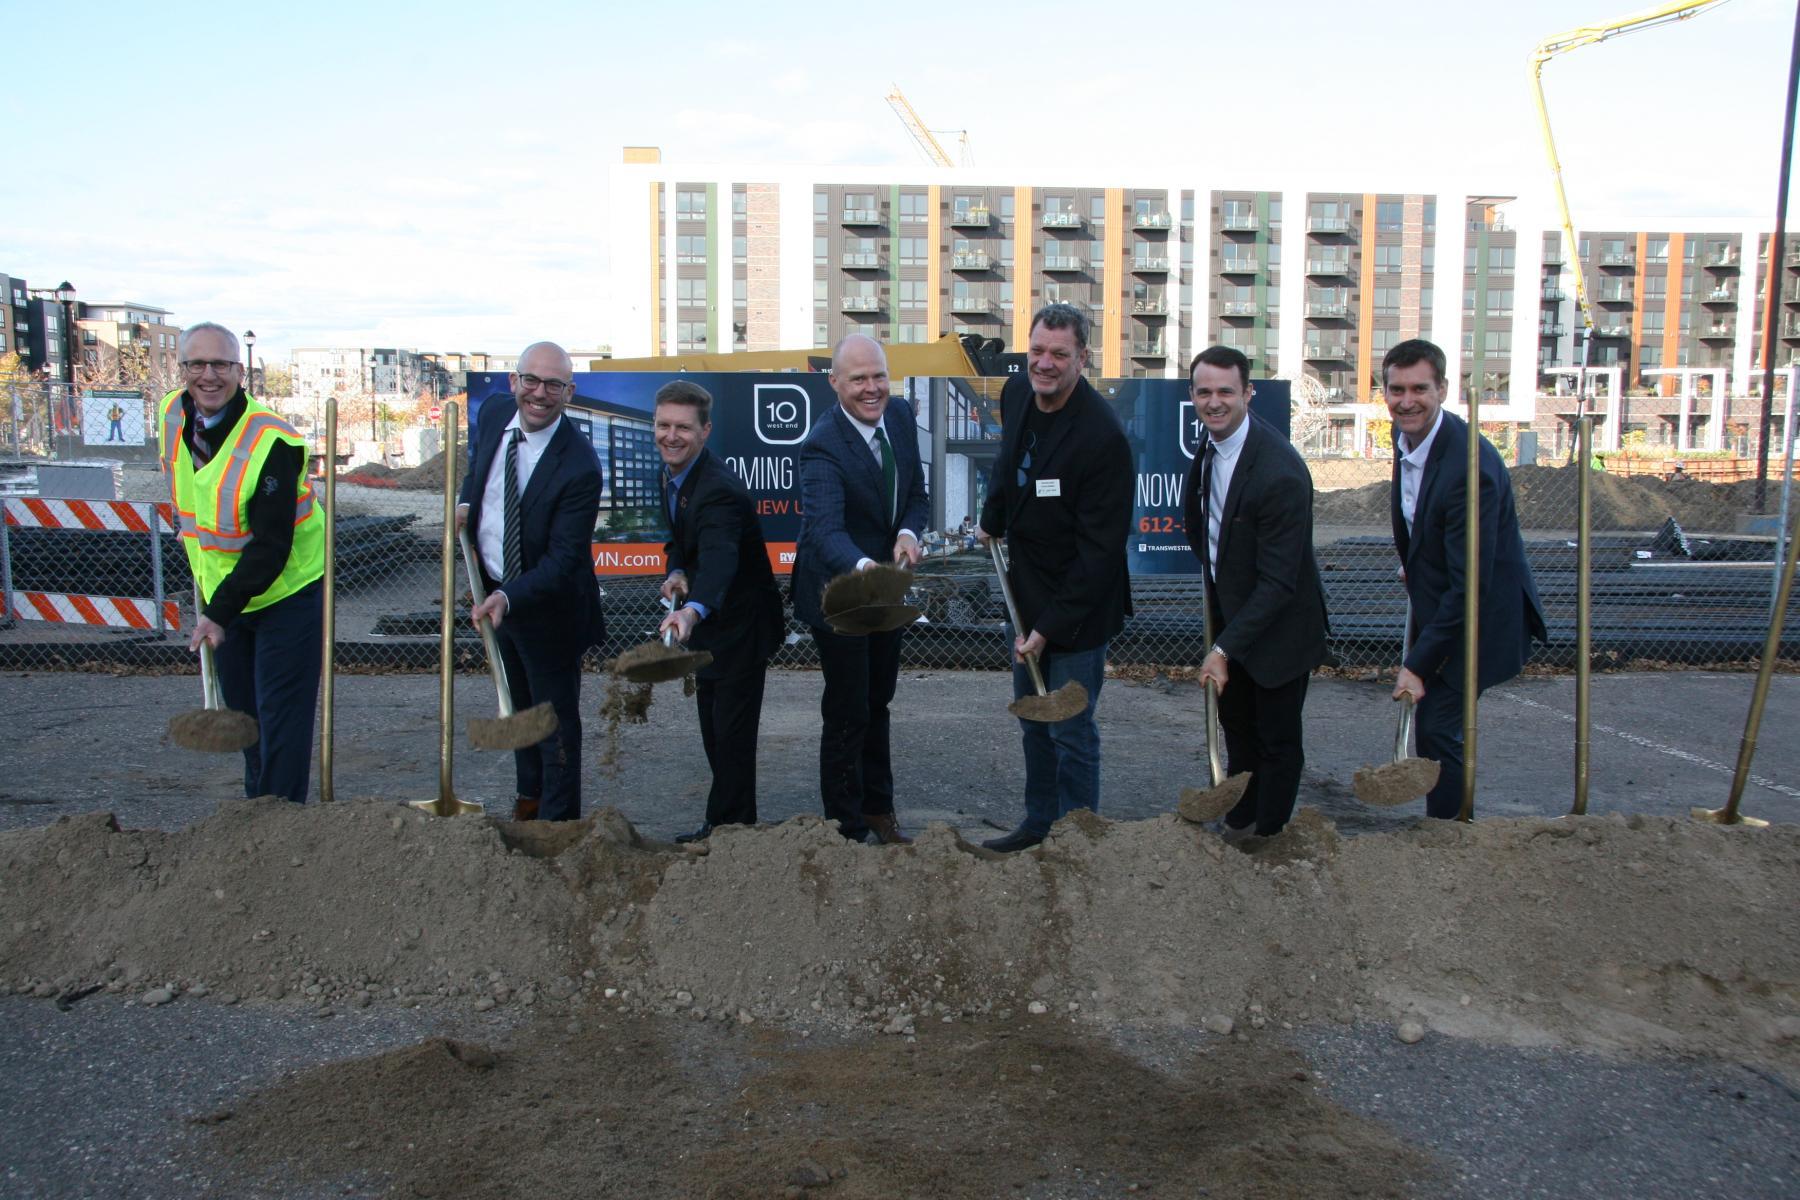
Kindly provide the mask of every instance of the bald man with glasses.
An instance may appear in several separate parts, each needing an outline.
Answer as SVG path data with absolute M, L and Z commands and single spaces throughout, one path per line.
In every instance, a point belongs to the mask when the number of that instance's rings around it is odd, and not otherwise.
M 579 706 L 582 660 L 587 649 L 604 641 L 604 625 L 591 550 L 604 478 L 591 444 L 563 415 L 574 393 L 572 361 L 560 346 L 542 341 L 525 349 L 511 378 L 512 395 L 483 401 L 470 447 L 471 466 L 462 486 L 456 524 L 471 529 L 488 598 L 471 613 L 475 622 L 484 616 L 493 624 L 516 710 L 549 701 L 558 717 L 558 730 L 539 744 L 515 752 L 517 795 L 513 819 L 576 820 L 581 816 L 581 723 Z

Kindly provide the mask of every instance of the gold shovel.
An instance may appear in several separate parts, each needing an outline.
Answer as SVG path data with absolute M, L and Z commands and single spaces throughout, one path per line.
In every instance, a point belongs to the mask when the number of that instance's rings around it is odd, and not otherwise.
M 538 744 L 555 733 L 560 724 L 549 702 L 539 703 L 522 712 L 515 712 L 508 679 L 492 624 L 483 616 L 478 624 L 491 674 L 497 690 L 499 716 L 495 718 L 471 718 L 467 724 L 467 734 L 472 747 L 490 750 L 517 750 Z M 480 606 L 488 598 L 481 581 L 471 537 L 466 527 L 458 531 L 473 606 Z
M 1178 816 L 1193 823 L 1205 823 L 1222 818 L 1239 803 L 1252 778 L 1251 771 L 1227 777 L 1221 760 L 1220 745 L 1223 739 L 1218 716 L 1218 695 L 1215 683 L 1209 678 L 1204 681 L 1204 720 L 1210 784 L 1205 788 L 1182 788 L 1177 807 Z M 1203 574 L 1202 579 L 1203 635 L 1208 654 L 1215 643 L 1211 616 L 1210 593 Z
M 1401 698 L 1393 757 L 1390 762 L 1358 769 L 1353 775 L 1353 789 L 1359 801 L 1372 806 L 1389 807 L 1407 803 L 1430 791 L 1438 781 L 1442 767 L 1437 761 L 1408 755 L 1414 724 L 1414 705 L 1410 694 Z M 1409 599 L 1403 636 L 1402 663 L 1410 648 L 1412 610 Z
M 202 752 L 225 753 L 243 750 L 260 740 L 258 721 L 248 714 L 224 707 L 212 645 L 202 638 L 199 648 L 203 701 L 202 708 L 182 712 L 170 718 L 167 729 L 172 742 L 183 748 Z M 203 604 L 196 585 L 195 614 L 197 621 Z
M 1082 713 L 1088 705 L 1088 693 L 1079 682 L 1071 680 L 1052 692 L 1047 691 L 1036 655 L 1024 655 L 1023 659 L 1037 694 L 1018 698 L 1008 705 L 1008 711 L 1020 719 L 1043 723 L 1054 723 L 1072 718 Z M 1003 598 L 1013 629 L 1024 635 L 1007 574 L 1007 564 L 998 538 L 989 538 L 988 545 L 993 559 Z

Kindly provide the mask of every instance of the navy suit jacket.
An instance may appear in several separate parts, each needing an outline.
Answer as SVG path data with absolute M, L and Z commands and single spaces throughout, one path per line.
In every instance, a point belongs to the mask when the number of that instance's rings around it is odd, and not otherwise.
M 1400 456 L 1397 448 L 1391 491 L 1391 515 L 1396 547 L 1405 570 L 1415 635 L 1404 665 L 1429 685 L 1435 676 L 1456 687 L 1464 680 L 1462 639 L 1466 590 L 1467 464 L 1469 429 L 1466 421 L 1445 410 L 1422 475 L 1413 526 L 1409 534 L 1401 509 Z M 1478 610 L 1478 687 L 1485 689 L 1518 675 L 1530 653 L 1531 639 L 1547 640 L 1542 607 L 1525 554 L 1509 476 L 1496 449 L 1482 437 L 1479 446 L 1480 595 Z
M 517 577 L 489 582 L 507 593 L 507 620 L 527 621 L 539 629 L 572 632 L 582 648 L 604 641 L 604 625 L 591 549 L 602 487 L 602 471 L 592 448 L 570 421 L 563 419 L 534 468 L 521 499 L 522 571 Z M 469 505 L 468 527 L 472 536 L 480 529 L 487 478 L 502 441 L 502 433 L 518 409 L 513 398 L 496 396 L 483 403 L 470 449 L 472 463 L 461 490 L 460 502 Z
M 890 517 L 882 487 L 882 466 L 839 402 L 810 429 L 799 454 L 802 517 L 791 584 L 795 616 L 813 627 L 826 626 L 820 598 L 831 578 L 852 571 L 861 557 L 890 564 L 899 530 L 908 529 L 922 536 L 931 518 L 913 410 L 905 400 L 891 396 L 881 423 L 895 456 L 898 515 Z
M 694 627 L 690 647 L 711 652 L 715 660 L 697 673 L 701 678 L 724 678 L 763 667 L 781 644 L 786 629 L 783 608 L 752 497 L 741 480 L 720 457 L 703 448 L 679 488 L 670 541 L 664 547 L 668 571 L 686 573 L 689 599 L 705 606 L 709 615 Z
M 1208 593 L 1216 615 L 1215 642 L 1263 688 L 1276 688 L 1308 673 L 1324 659 L 1328 620 L 1313 546 L 1312 481 L 1304 462 L 1280 432 L 1252 413 L 1247 415 L 1249 428 L 1222 505 L 1219 559 Z M 1185 490 L 1184 517 L 1192 549 L 1205 570 L 1209 546 L 1200 490 L 1204 454 L 1192 463 Z

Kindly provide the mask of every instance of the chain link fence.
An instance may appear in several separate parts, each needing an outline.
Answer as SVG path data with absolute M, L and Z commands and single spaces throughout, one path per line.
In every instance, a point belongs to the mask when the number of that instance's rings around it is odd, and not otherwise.
M 153 420 L 132 454 L 89 470 L 109 484 L 81 497 L 58 497 L 45 480 L 67 480 L 76 461 L 106 452 L 79 437 L 78 409 L 53 389 L 13 399 L 0 440 L 0 486 L 7 514 L 1 550 L 0 663 L 15 669 L 70 668 L 92 663 L 155 670 L 187 667 L 186 634 L 193 619 L 192 582 L 178 540 L 157 507 L 168 501 L 167 482 L 155 463 Z M 1616 461 L 1590 474 L 1593 490 L 1593 649 L 1600 666 L 1726 665 L 1744 663 L 1761 653 L 1773 597 L 1776 519 L 1783 494 L 1778 460 L 1759 515 L 1749 480 L 1708 481 L 1685 469 L 1652 470 L 1646 460 Z M 342 666 L 426 669 L 437 662 L 444 467 L 441 456 L 416 467 L 350 464 L 338 485 L 337 631 Z M 1335 665 L 1351 669 L 1386 668 L 1398 659 L 1404 607 L 1389 519 L 1391 455 L 1378 434 L 1356 452 L 1308 453 L 1314 483 L 1315 545 L 1327 593 Z M 945 491 L 938 550 L 921 568 L 914 597 L 925 615 L 907 640 L 906 665 L 918 668 L 1001 669 L 1006 665 L 1002 603 L 986 557 L 957 532 L 978 510 L 984 484 L 983 442 L 997 444 L 998 422 L 971 411 L 951 453 L 935 458 L 932 485 Z M 1550 636 L 1536 660 L 1549 668 L 1571 667 L 1575 642 L 1576 492 L 1581 466 L 1564 461 L 1511 468 L 1527 550 L 1546 609 Z M 1199 580 L 1194 574 L 1138 574 L 1133 578 L 1134 615 L 1110 650 L 1116 666 L 1193 667 L 1205 653 Z M 598 660 L 652 636 L 660 617 L 658 573 L 642 573 L 601 578 L 610 639 Z M 807 666 L 817 660 L 806 628 L 794 622 L 776 665 Z M 480 669 L 480 642 L 464 620 L 457 621 L 458 646 L 465 668 Z M 1518 454 L 1511 426 L 1486 430 L 1510 462 Z M 655 471 L 654 459 L 640 456 L 634 469 Z

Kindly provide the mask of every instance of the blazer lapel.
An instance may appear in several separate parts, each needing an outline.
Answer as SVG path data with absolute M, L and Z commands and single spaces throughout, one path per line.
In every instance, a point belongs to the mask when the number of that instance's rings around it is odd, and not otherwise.
M 1443 464 L 1454 438 L 1455 424 L 1458 419 L 1452 413 L 1444 412 L 1421 474 L 1414 512 L 1414 529 L 1418 524 L 1420 514 L 1428 510 L 1429 503 L 1434 502 L 1434 495 L 1444 476 Z M 1408 562 L 1419 543 L 1418 539 L 1409 539 L 1408 551 L 1406 557 Z
M 703 448 L 697 457 L 677 493 L 676 502 L 676 511 L 672 525 L 672 532 L 686 529 L 686 516 L 690 500 L 696 489 L 702 473 L 709 468 L 710 451 Z
M 550 442 L 534 467 L 529 481 L 521 497 L 521 513 L 530 509 L 549 489 L 551 480 L 558 472 L 561 460 L 576 435 L 571 424 L 565 419 L 558 426 Z

